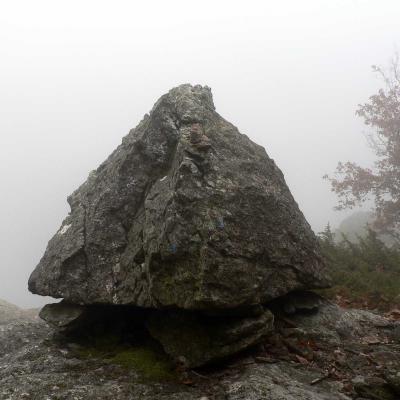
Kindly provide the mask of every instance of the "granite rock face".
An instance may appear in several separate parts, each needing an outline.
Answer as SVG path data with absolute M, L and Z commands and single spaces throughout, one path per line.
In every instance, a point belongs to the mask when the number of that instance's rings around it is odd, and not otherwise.
M 159 99 L 150 113 L 123 139 L 122 143 L 97 170 L 92 172 L 86 182 L 67 199 L 72 210 L 49 243 L 43 258 L 30 277 L 29 288 L 33 293 L 61 298 L 75 304 L 123 304 L 155 308 L 175 308 L 191 310 L 223 310 L 260 304 L 297 289 L 321 288 L 327 285 L 326 271 L 319 255 L 316 239 L 285 183 L 283 175 L 261 146 L 254 143 L 216 112 L 209 88 L 186 84 L 173 89 Z

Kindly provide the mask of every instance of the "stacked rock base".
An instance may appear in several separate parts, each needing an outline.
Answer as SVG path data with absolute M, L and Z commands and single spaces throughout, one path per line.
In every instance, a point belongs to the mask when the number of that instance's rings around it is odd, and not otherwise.
M 167 354 L 176 362 L 189 368 L 193 368 L 220 361 L 230 356 L 255 345 L 263 341 L 274 329 L 273 323 L 274 319 L 273 315 L 269 310 L 259 307 L 252 311 L 252 315 L 244 316 L 240 309 L 237 316 L 233 312 L 228 315 L 210 315 L 200 312 L 177 310 L 154 310 L 125 306 L 103 306 L 99 305 L 87 306 L 76 305 L 62 301 L 58 303 L 46 305 L 40 312 L 40 317 L 50 324 L 59 332 L 66 335 L 102 335 L 111 333 L 119 336 L 119 340 L 123 341 L 129 336 L 134 346 L 136 337 L 147 334 L 161 344 Z

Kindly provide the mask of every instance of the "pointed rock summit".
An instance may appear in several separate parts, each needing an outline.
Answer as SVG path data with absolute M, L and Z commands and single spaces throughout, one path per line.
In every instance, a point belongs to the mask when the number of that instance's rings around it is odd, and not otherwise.
M 29 279 L 29 288 L 32 293 L 66 299 L 69 303 L 132 305 L 149 308 L 173 308 L 191 310 L 221 310 L 241 308 L 261 304 L 294 290 L 325 287 L 327 283 L 325 267 L 319 254 L 316 238 L 292 196 L 279 169 L 263 148 L 250 140 L 216 112 L 210 88 L 185 84 L 171 90 L 157 101 L 150 113 L 122 140 L 122 144 L 108 157 L 68 199 L 71 211 L 49 243 L 45 254 Z
M 150 335 L 161 343 L 168 354 L 192 367 L 218 360 L 262 341 L 273 329 L 273 314 L 263 306 L 269 301 L 293 291 L 325 287 L 327 283 L 325 267 L 318 252 L 317 240 L 286 185 L 281 172 L 262 147 L 254 143 L 216 112 L 209 87 L 184 85 L 173 89 L 158 100 L 150 113 L 123 139 L 122 143 L 99 168 L 91 173 L 86 182 L 68 198 L 72 210 L 49 243 L 45 254 L 29 279 L 29 288 L 33 293 L 65 299 L 59 304 L 46 306 L 39 315 L 64 333 L 78 327 L 93 325 L 100 318 L 105 325 L 128 325 L 132 319 L 140 319 Z

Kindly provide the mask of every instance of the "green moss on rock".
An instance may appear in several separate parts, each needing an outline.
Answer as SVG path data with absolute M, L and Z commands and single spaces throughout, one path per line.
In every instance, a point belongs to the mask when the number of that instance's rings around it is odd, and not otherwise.
M 125 348 L 118 352 L 115 356 L 110 359 L 111 362 L 136 371 L 140 373 L 145 379 L 156 381 L 175 380 L 176 375 L 172 367 L 172 363 L 163 355 L 150 348 L 142 347 Z
M 93 338 L 89 343 L 82 344 L 76 353 L 79 358 L 92 359 L 100 359 L 108 363 L 115 364 L 127 369 L 133 370 L 139 374 L 144 380 L 155 381 L 168 381 L 177 379 L 173 363 L 158 344 L 149 340 L 139 344 L 131 345 L 119 343 L 118 337 L 111 335 L 106 335 Z

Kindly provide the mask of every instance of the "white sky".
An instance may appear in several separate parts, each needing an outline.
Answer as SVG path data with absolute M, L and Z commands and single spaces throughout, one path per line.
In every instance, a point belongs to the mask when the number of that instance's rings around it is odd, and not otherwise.
M 207 84 L 212 88 L 217 111 L 255 141 L 263 145 L 284 173 L 289 187 L 315 231 L 320 231 L 329 220 L 334 226 L 345 216 L 332 210 L 336 200 L 321 175 L 333 171 L 338 160 L 352 160 L 369 165 L 373 159 L 363 136 L 364 127 L 354 114 L 357 104 L 366 100 L 381 85 L 369 68 L 373 64 L 386 65 L 400 42 L 400 2 L 396 0 L 295 0 L 291 1 L 177 0 L 140 1 L 44 0 L 1 0 L 0 9 L 0 297 L 23 306 L 41 305 L 43 300 L 27 293 L 26 281 L 43 253 L 47 243 L 68 211 L 66 198 L 118 144 L 131 127 L 135 126 L 158 98 L 172 87 L 182 83 Z

